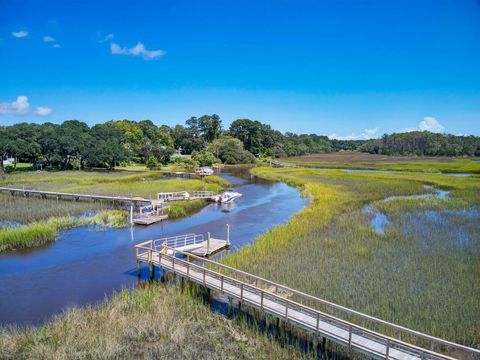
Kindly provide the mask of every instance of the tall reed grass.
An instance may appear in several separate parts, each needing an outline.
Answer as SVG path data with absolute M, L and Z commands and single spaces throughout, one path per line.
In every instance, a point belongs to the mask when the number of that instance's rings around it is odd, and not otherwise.
M 480 204 L 480 182 L 477 177 L 457 178 L 440 175 L 405 173 L 400 174 L 352 173 L 306 169 L 285 169 L 257 168 L 252 170 L 258 176 L 286 182 L 302 189 L 303 193 L 312 199 L 309 206 L 291 218 L 288 223 L 274 228 L 260 237 L 252 244 L 223 259 L 228 264 L 365 313 L 449 340 L 472 346 L 480 346 L 480 271 L 480 222 L 473 220 L 461 223 L 457 218 L 455 232 L 450 222 L 430 224 L 427 216 L 424 222 L 409 226 L 408 222 L 427 212 L 445 209 L 470 209 Z M 365 204 L 373 204 L 387 214 L 392 223 L 383 234 L 376 233 L 370 226 L 368 215 L 361 211 Z M 425 184 L 451 190 L 449 197 L 443 201 L 430 197 L 419 199 L 403 199 L 387 202 L 380 201 L 389 196 L 422 194 L 427 192 Z M 469 239 L 461 246 L 452 245 L 452 239 L 459 236 Z M 429 239 L 427 247 L 424 239 Z
M 40 246 L 55 241 L 57 235 L 59 231 L 77 226 L 90 225 L 96 225 L 115 228 L 128 226 L 127 212 L 120 210 L 103 210 L 91 217 L 72 217 L 68 216 L 58 217 L 54 217 L 44 220 L 33 222 L 27 225 L 14 228 L 0 228 L 0 252 L 12 250 L 17 250 Z
M 165 287 L 161 285 L 152 285 L 136 291 L 124 290 L 116 294 L 109 300 L 97 306 L 91 306 L 81 309 L 71 309 L 38 328 L 29 327 L 24 329 L 12 327 L 0 327 L 0 359 L 125 359 L 129 358 L 164 359 L 299 359 L 304 358 L 297 350 L 282 347 L 267 337 L 248 328 L 245 322 L 229 320 L 222 316 L 214 313 L 196 296 L 189 293 L 188 286 L 183 294 L 177 287 Z

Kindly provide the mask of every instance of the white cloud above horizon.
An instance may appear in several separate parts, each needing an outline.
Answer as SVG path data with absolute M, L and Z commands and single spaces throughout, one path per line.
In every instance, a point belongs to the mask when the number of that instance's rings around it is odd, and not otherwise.
M 365 140 L 379 137 L 379 129 L 378 127 L 376 128 L 365 129 L 359 134 L 357 134 L 353 132 L 349 135 L 339 135 L 335 133 L 329 135 L 327 136 L 331 139 L 344 140 Z
M 119 44 L 115 43 L 110 44 L 111 53 L 114 55 L 127 55 L 136 57 L 137 56 L 142 56 L 146 60 L 151 60 L 165 55 L 167 53 L 162 50 L 147 50 L 144 45 L 140 41 L 133 47 L 129 48 L 125 47 L 121 47 Z
M 18 31 L 15 32 L 14 30 L 11 34 L 13 34 L 11 35 L 17 38 L 22 38 L 28 36 L 29 32 L 25 30 L 22 30 Z
M 20 95 L 22 96 L 17 96 L 16 100 L 12 102 L 4 102 L 0 103 L 0 115 L 9 115 L 22 116 L 31 114 L 41 116 L 46 116 L 52 113 L 53 109 L 46 107 L 37 107 L 32 109 L 27 96 Z
M 418 126 L 414 128 L 409 128 L 403 129 L 404 132 L 421 131 L 427 131 L 435 133 L 440 133 L 444 132 L 445 128 L 435 117 L 428 116 L 423 118 L 423 120 L 419 122 Z

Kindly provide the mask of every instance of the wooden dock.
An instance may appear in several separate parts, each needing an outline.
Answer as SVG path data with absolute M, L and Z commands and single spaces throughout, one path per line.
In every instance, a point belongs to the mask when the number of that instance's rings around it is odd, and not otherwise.
M 160 222 L 164 220 L 168 219 L 168 215 L 164 214 L 166 215 L 157 215 L 147 216 L 135 218 L 133 219 L 133 223 L 139 225 L 149 225 Z
M 201 257 L 207 257 L 227 248 L 230 246 L 229 233 L 229 226 L 227 223 L 226 230 L 226 240 L 213 238 L 211 236 L 208 232 L 206 238 L 201 234 L 187 234 L 164 238 L 147 241 L 137 245 L 139 246 L 152 249 L 158 251 L 160 251 L 165 248 L 171 249 L 167 251 L 172 254 L 172 250 L 189 253 Z
M 191 192 L 187 191 L 180 191 L 176 192 L 167 192 L 157 193 L 157 200 L 166 201 L 164 202 L 177 201 L 193 200 L 202 199 L 212 201 L 217 201 L 221 195 L 212 191 L 195 191 Z
M 188 179 L 197 178 L 201 178 L 201 176 L 194 173 L 180 172 L 163 172 L 163 173 L 165 177 L 176 178 L 183 178 Z
M 375 359 L 418 360 L 430 359 L 434 360 L 473 359 L 480 357 L 480 350 L 457 344 L 409 329 L 312 296 L 248 273 L 233 268 L 174 248 L 164 247 L 156 250 L 153 243 L 135 245 L 137 264 L 148 263 L 152 274 L 155 266 L 207 288 L 224 294 L 242 304 L 250 306 L 311 333 L 315 339 L 321 337 L 332 341 Z M 315 307 L 320 307 L 326 311 L 319 310 Z M 183 254 L 183 259 L 177 256 Z M 336 316 L 330 315 L 335 312 Z
M 189 253 L 193 254 L 197 256 L 206 257 L 210 256 L 228 247 L 229 247 L 229 243 L 225 240 L 210 238 L 200 243 L 199 246 L 190 250 Z M 183 249 L 179 249 L 180 251 Z
M 142 204 L 150 202 L 150 200 L 141 198 L 134 197 L 116 196 L 99 195 L 76 193 L 71 193 L 51 191 L 28 189 L 10 188 L 6 187 L 0 187 L 0 192 L 9 192 L 13 196 L 17 194 L 24 195 L 22 196 L 26 197 L 34 195 L 44 198 L 51 197 L 49 198 L 64 199 L 69 199 L 74 201 L 78 201 L 81 199 L 96 201 L 107 201 L 116 203 L 135 204 L 135 205 Z

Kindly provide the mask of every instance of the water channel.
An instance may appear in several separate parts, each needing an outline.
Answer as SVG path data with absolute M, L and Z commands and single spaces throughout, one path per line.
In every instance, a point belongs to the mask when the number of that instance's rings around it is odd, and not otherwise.
M 29 324 L 38 325 L 66 308 L 99 302 L 114 291 L 137 286 L 136 266 L 133 245 L 147 240 L 188 233 L 202 233 L 211 232 L 212 237 L 225 238 L 225 224 L 230 224 L 231 251 L 253 242 L 257 237 L 275 225 L 286 222 L 294 214 L 307 205 L 307 200 L 303 198 L 297 190 L 282 183 L 276 183 L 250 176 L 248 172 L 239 170 L 232 173 L 221 173 L 222 177 L 230 181 L 235 190 L 243 194 L 233 205 L 210 204 L 197 213 L 183 219 L 168 221 L 147 227 L 137 227 L 120 229 L 105 229 L 88 226 L 62 231 L 54 243 L 42 248 L 0 254 L 0 324 Z

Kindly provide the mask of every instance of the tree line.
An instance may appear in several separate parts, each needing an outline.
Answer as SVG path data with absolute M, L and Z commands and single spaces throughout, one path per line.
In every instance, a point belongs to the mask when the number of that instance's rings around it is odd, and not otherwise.
M 359 147 L 359 151 L 375 154 L 394 155 L 440 156 L 480 156 L 480 138 L 472 135 L 468 136 L 459 136 L 448 134 L 442 134 L 425 131 L 415 131 L 413 132 L 386 134 L 380 139 L 375 139 L 367 141 Z
M 357 142 L 338 142 L 330 140 L 325 136 L 288 133 L 284 134 L 260 122 L 247 119 L 240 119 L 233 122 L 228 129 L 224 129 L 221 119 L 217 114 L 189 118 L 184 124 L 171 127 L 165 125 L 157 126 L 150 120 L 137 121 L 125 120 L 109 121 L 89 127 L 86 123 L 75 120 L 69 120 L 60 124 L 46 123 L 42 124 L 28 123 L 20 123 L 10 126 L 0 126 L 0 156 L 4 159 L 12 156 L 15 160 L 14 165 L 18 162 L 26 162 L 34 164 L 34 168 L 52 168 L 63 169 L 100 167 L 113 169 L 119 164 L 132 161 L 157 166 L 168 163 L 175 151 L 190 155 L 201 165 L 207 165 L 217 161 L 229 164 L 251 163 L 260 157 L 279 157 L 303 155 L 312 153 L 336 151 L 340 148 L 358 148 Z
M 387 135 L 375 140 L 337 140 L 314 134 L 296 134 L 289 132 L 284 134 L 267 124 L 248 119 L 234 120 L 228 128 L 223 127 L 222 121 L 217 114 L 189 118 L 184 124 L 171 127 L 166 125 L 158 126 L 149 120 L 136 121 L 126 120 L 114 120 L 91 126 L 77 120 L 69 120 L 59 124 L 47 123 L 41 124 L 21 123 L 10 126 L 0 126 L 0 156 L 4 159 L 9 156 L 15 159 L 14 165 L 18 162 L 26 162 L 34 164 L 34 168 L 52 168 L 63 169 L 100 167 L 113 169 L 119 164 L 133 162 L 146 164 L 150 167 L 158 167 L 169 162 L 175 152 L 190 155 L 198 165 L 210 165 L 215 162 L 222 162 L 227 164 L 252 163 L 258 158 L 299 156 L 315 153 L 322 153 L 343 150 L 355 150 L 379 154 L 420 155 L 480 155 L 479 137 L 446 135 L 423 132 L 415 132 Z M 3 160 L 0 162 L 4 173 Z

